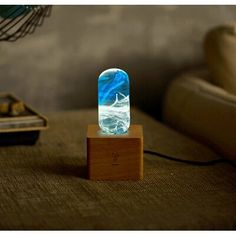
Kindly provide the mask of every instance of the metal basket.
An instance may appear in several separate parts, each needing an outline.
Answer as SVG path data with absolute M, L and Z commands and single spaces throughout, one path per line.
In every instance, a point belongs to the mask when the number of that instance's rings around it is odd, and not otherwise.
M 0 6 L 0 41 L 8 41 L 12 42 L 27 35 L 27 34 L 31 34 L 35 31 L 36 27 L 41 26 L 43 23 L 45 17 L 49 17 L 51 13 L 52 7 L 53 6 L 47 6 L 39 5 L 41 6 L 31 5 L 14 5 L 8 6 L 10 5 L 6 5 L 4 6 Z

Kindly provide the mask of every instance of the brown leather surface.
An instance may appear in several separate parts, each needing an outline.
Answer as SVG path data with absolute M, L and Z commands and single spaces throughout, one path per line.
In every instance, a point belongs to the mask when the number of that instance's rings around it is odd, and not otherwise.
M 42 132 L 40 140 L 35 146 L 27 146 L 5 147 L 0 149 L 0 229 L 7 229 L 236 229 L 236 168 L 228 163 L 220 163 L 209 166 L 196 166 L 164 159 L 156 156 L 144 154 L 144 181 L 125 181 L 113 182 L 105 181 L 95 182 L 86 179 L 86 152 L 85 141 L 87 124 L 95 123 L 97 119 L 96 110 L 82 110 L 57 113 L 49 115 L 50 130 Z M 219 158 L 216 154 L 206 147 L 201 145 L 178 133 L 136 110 L 133 113 L 132 123 L 142 123 L 144 128 L 144 147 L 178 157 L 183 159 L 207 161 Z

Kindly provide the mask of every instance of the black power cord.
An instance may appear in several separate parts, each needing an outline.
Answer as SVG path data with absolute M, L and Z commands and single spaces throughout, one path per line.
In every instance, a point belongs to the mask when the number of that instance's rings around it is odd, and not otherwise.
M 177 158 L 178 157 L 169 156 L 165 154 L 154 151 L 148 150 L 144 150 L 144 153 L 147 154 L 159 156 L 159 157 L 174 161 L 189 164 L 200 166 L 207 166 L 219 163 L 226 162 L 226 159 L 221 158 L 213 160 L 207 161 L 206 162 L 202 161 L 186 160 L 185 158 L 185 160 Z

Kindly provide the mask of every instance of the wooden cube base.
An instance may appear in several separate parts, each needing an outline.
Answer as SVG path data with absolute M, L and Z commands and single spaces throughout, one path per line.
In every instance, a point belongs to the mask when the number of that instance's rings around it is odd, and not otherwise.
M 111 135 L 103 134 L 98 125 L 89 125 L 87 132 L 87 156 L 88 178 L 92 180 L 139 180 L 143 178 L 143 131 L 141 125 L 131 125 L 127 133 L 120 135 Z

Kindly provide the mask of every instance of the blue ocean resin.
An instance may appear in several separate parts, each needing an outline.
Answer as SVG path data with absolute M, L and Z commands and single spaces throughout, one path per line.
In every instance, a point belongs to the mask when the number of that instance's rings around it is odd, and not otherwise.
M 126 133 L 130 125 L 130 90 L 129 79 L 128 75 L 125 71 L 116 68 L 112 68 L 105 71 L 101 73 L 98 79 L 98 115 L 99 125 L 101 129 L 104 133 L 111 134 L 122 134 Z

